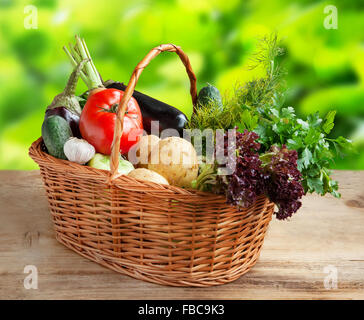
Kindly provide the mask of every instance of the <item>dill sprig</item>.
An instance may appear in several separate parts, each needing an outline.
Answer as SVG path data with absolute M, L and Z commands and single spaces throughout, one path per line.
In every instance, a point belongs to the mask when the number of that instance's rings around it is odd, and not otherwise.
M 201 105 L 197 108 L 195 112 L 191 117 L 187 125 L 187 129 L 198 129 L 202 131 L 205 129 L 210 129 L 215 130 L 220 129 L 224 129 L 226 130 L 232 128 L 237 121 L 239 121 L 239 116 L 240 110 L 238 109 L 238 105 L 228 103 L 224 98 L 221 106 L 216 100 L 210 100 L 207 104 Z
M 259 41 L 258 47 L 257 51 L 253 54 L 249 68 L 250 71 L 260 67 L 264 68 L 265 74 L 263 77 L 254 79 L 244 84 L 236 83 L 230 103 L 239 105 L 242 110 L 247 109 L 253 111 L 259 108 L 263 108 L 271 102 L 272 98 L 281 95 L 284 88 L 284 79 L 283 77 L 286 73 L 278 62 L 278 58 L 284 54 L 284 50 L 280 46 L 280 42 L 277 35 L 273 34 L 265 37 Z

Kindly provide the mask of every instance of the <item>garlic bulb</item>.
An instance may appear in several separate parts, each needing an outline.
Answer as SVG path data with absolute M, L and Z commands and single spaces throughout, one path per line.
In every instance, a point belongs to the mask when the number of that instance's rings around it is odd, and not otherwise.
M 74 162 L 81 164 L 84 164 L 90 160 L 95 154 L 95 148 L 85 140 L 83 139 L 79 139 L 75 137 L 71 137 L 73 138 L 68 139 L 66 143 L 64 145 L 64 152 L 68 160 Z

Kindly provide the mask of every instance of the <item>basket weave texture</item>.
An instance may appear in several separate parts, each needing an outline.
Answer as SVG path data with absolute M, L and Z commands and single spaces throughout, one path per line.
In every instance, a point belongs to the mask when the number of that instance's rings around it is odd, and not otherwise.
M 200 287 L 224 284 L 235 280 L 248 271 L 257 261 L 275 205 L 261 195 L 253 205 L 240 211 L 236 207 L 226 204 L 226 196 L 137 180 L 130 177 L 117 175 L 118 155 L 118 143 L 114 143 L 110 172 L 55 158 L 42 150 L 42 138 L 38 138 L 30 147 L 29 154 L 39 166 L 42 178 L 47 195 L 57 240 L 61 243 L 85 257 L 113 270 L 135 278 L 164 285 L 179 286 L 196 286 Z M 151 51 L 135 69 L 118 110 L 119 119 L 123 119 L 126 105 L 132 94 L 141 69 L 146 66 L 145 59 L 150 60 L 162 51 L 172 51 L 177 53 L 186 66 L 191 82 L 191 96 L 195 103 L 196 90 L 188 59 L 180 48 L 173 45 L 161 45 Z M 115 127 L 114 142 L 121 136 L 122 128 L 122 121 L 117 121 L 121 127 Z

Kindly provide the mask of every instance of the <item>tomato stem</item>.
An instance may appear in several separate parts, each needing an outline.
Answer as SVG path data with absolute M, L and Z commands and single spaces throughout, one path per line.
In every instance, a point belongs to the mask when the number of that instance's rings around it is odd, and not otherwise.
M 115 114 L 117 113 L 118 103 L 115 103 L 111 105 L 109 109 L 101 107 L 96 107 L 100 109 L 99 112 L 104 112 L 115 113 Z

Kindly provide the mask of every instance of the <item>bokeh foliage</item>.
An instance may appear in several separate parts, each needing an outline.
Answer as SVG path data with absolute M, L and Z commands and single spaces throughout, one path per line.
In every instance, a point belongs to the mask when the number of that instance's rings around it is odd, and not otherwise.
M 27 150 L 32 141 L 39 137 L 45 108 L 56 94 L 62 91 L 72 67 L 61 48 L 79 34 L 85 38 L 96 65 L 104 79 L 112 79 L 127 82 L 135 65 L 153 47 L 161 43 L 174 43 L 180 45 L 189 56 L 198 79 L 198 89 L 208 82 L 214 84 L 223 92 L 230 93 L 237 80 L 243 82 L 259 75 L 260 69 L 249 70 L 251 56 L 255 49 L 258 39 L 272 32 L 278 32 L 286 52 L 282 60 L 287 72 L 286 83 L 289 88 L 286 104 L 293 106 L 301 116 L 317 111 L 323 115 L 330 109 L 337 109 L 336 127 L 332 135 L 344 135 L 353 140 L 359 152 L 337 161 L 336 168 L 364 169 L 364 152 L 360 152 L 364 144 L 364 2 L 353 0 L 338 1 L 240 0 L 180 0 L 88 1 L 52 0 L 24 1 L 0 0 L 0 169 L 33 169 L 37 167 L 27 155 Z M 165 53 L 151 63 L 142 75 L 137 89 L 174 105 L 190 116 L 192 109 L 188 89 L 188 81 L 184 69 L 177 56 Z M 28 30 L 24 28 L 24 6 L 34 4 L 38 10 L 38 29 Z M 336 5 L 338 12 L 338 29 L 325 29 L 323 23 L 326 16 L 324 9 L 327 4 Z M 78 93 L 85 91 L 85 86 L 79 82 Z

